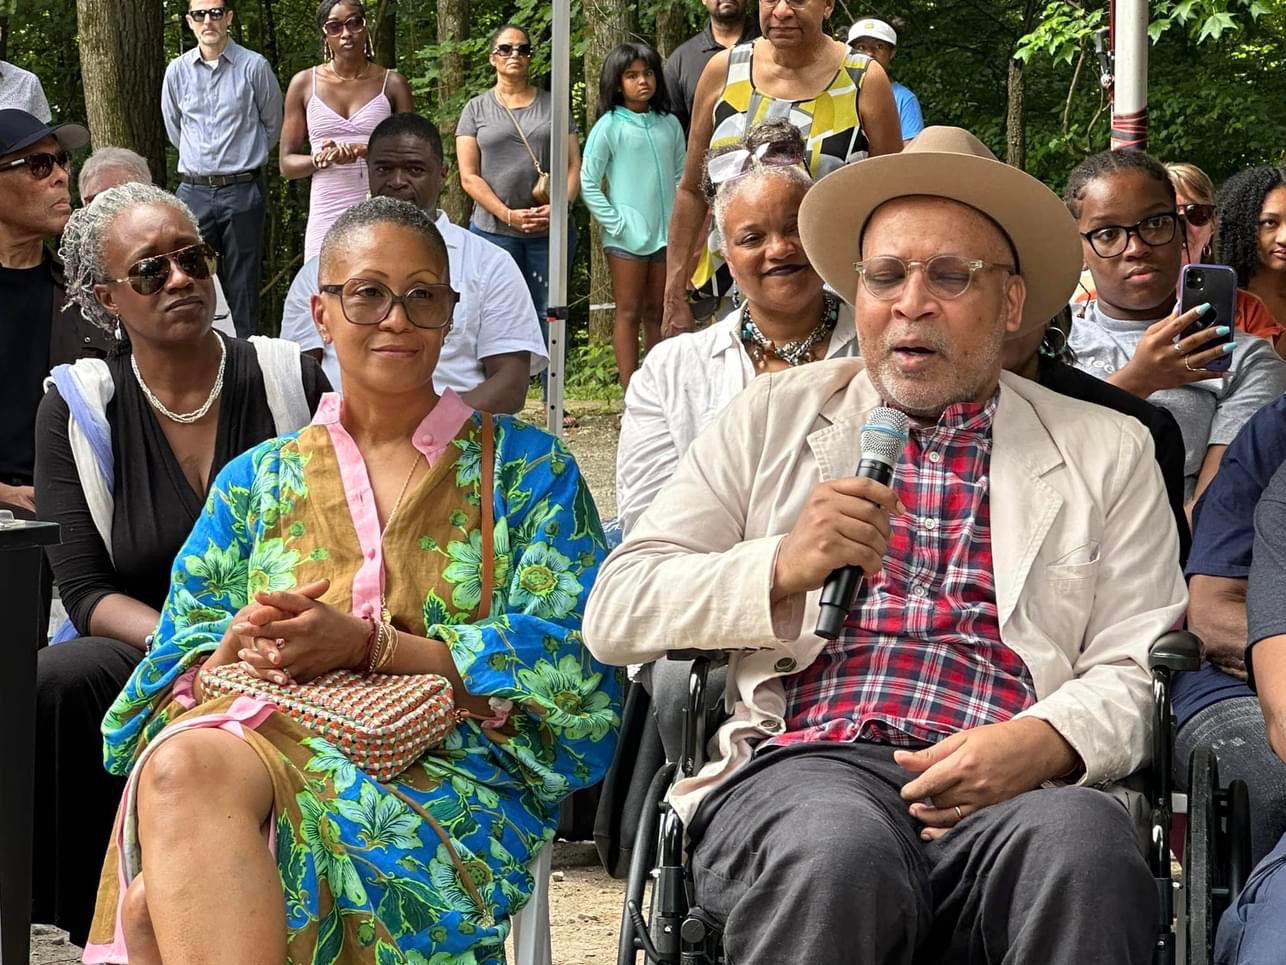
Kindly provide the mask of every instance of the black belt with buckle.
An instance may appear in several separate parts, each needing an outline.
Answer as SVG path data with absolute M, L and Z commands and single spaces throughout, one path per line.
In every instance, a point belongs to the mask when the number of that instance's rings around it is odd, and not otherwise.
M 219 188 L 234 184 L 251 182 L 257 180 L 260 176 L 259 171 L 247 171 L 229 175 L 212 175 L 208 176 L 196 175 L 182 175 L 181 181 L 194 185 Z

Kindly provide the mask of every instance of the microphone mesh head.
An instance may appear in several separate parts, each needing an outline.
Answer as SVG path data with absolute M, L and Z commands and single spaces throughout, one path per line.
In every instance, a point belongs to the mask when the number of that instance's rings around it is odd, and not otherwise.
M 909 438 L 910 418 L 903 412 L 887 407 L 878 407 L 870 413 L 861 433 L 860 442 L 862 458 L 877 460 L 889 466 L 895 466 Z

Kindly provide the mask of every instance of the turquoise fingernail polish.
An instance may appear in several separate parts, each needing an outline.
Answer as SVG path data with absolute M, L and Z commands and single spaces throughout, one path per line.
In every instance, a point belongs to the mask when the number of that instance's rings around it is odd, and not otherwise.
M 1217 335 L 1224 336 L 1230 334 L 1231 329 L 1227 326 L 1218 326 L 1215 331 Z
M 1203 314 L 1209 310 L 1212 306 L 1211 303 L 1203 303 L 1197 307 L 1198 314 Z
M 1233 352 L 1234 348 L 1233 344 L 1229 343 L 1222 347 L 1223 354 L 1229 354 Z

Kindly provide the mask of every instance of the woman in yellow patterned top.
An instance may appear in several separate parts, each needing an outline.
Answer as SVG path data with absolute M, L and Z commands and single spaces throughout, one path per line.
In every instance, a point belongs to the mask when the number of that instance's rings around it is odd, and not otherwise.
M 815 180 L 852 160 L 901 151 L 902 138 L 890 81 L 879 64 L 827 36 L 822 29 L 835 0 L 759 0 L 761 38 L 717 54 L 706 67 L 697 86 L 688 145 L 688 162 L 677 193 L 670 225 L 663 334 L 669 336 L 695 327 L 688 295 L 689 278 L 711 298 L 727 291 L 717 280 L 716 244 L 706 245 L 707 206 L 702 193 L 701 161 L 707 149 L 738 140 L 747 129 L 768 120 L 789 119 L 800 131 L 807 145 L 810 172 Z

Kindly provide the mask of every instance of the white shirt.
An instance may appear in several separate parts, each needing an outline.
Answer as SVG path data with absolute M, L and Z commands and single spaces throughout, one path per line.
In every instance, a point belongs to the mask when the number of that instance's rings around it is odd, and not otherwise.
M 498 246 L 450 222 L 442 211 L 435 222 L 447 245 L 452 287 L 460 294 L 450 335 L 446 338 L 433 380 L 438 392 L 450 388 L 461 394 L 479 386 L 487 377 L 481 360 L 506 353 L 529 352 L 531 374 L 538 374 L 548 363 L 548 355 L 533 301 L 521 273 L 511 256 Z M 336 393 L 341 391 L 341 376 L 333 345 L 324 345 L 315 327 L 311 311 L 311 296 L 319 291 L 319 257 L 307 260 L 292 282 L 284 307 L 280 337 L 297 342 L 303 351 L 323 349 L 322 366 Z
M 617 454 L 617 516 L 626 535 L 676 469 L 683 455 L 699 434 L 757 376 L 754 366 L 740 341 L 741 310 L 736 308 L 707 329 L 664 340 L 648 353 L 642 366 L 632 375 L 626 395 Z M 859 355 L 852 308 L 841 300 L 839 316 L 825 355 L 827 359 Z
M 47 124 L 51 119 L 51 112 L 41 82 L 36 75 L 5 61 L 0 61 L 0 109 L 21 109 Z
M 216 301 L 215 315 L 213 325 L 214 329 L 231 337 L 237 337 L 234 322 L 218 274 L 212 276 Z

